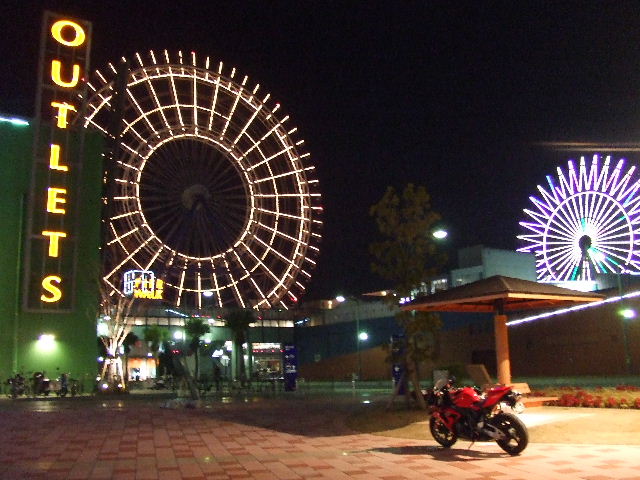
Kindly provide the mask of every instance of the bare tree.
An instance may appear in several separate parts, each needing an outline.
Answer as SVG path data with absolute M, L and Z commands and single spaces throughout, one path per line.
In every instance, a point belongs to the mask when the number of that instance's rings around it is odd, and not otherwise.
M 109 292 L 104 285 L 101 289 L 101 318 L 105 328 L 100 333 L 100 338 L 106 350 L 107 354 L 101 373 L 101 383 L 105 383 L 112 389 L 126 389 L 126 376 L 123 370 L 121 348 L 133 325 L 132 319 L 129 315 L 135 299 L 123 296 L 117 292 Z

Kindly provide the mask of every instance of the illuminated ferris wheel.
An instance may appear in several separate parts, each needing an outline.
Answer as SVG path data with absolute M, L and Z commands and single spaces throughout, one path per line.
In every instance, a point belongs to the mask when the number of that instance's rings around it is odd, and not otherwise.
M 538 186 L 539 197 L 530 196 L 533 208 L 524 210 L 530 219 L 520 222 L 526 233 L 518 236 L 523 246 L 518 251 L 535 253 L 538 279 L 547 282 L 574 280 L 593 280 L 597 273 L 640 273 L 640 180 L 634 177 L 635 166 L 624 170 L 624 160 L 620 159 L 614 164 L 608 155 L 602 163 L 599 155 L 594 155 L 590 164 L 581 156 L 578 170 L 570 160 L 566 174 L 559 166 L 557 178 L 547 176 L 548 187 Z
M 213 305 L 261 308 L 288 307 L 304 287 L 318 250 L 321 207 L 317 179 L 308 154 L 301 151 L 303 140 L 296 139 L 297 129 L 289 125 L 289 117 L 281 114 L 280 104 L 270 101 L 270 94 L 259 93 L 260 85 L 248 86 L 248 77 L 239 75 L 235 68 L 224 70 L 221 62 L 213 66 L 209 58 L 197 60 L 195 53 L 170 55 L 166 50 L 160 55 L 151 51 L 145 60 L 138 53 L 130 66 L 110 65 L 106 74 L 97 71 L 92 82 L 85 124 L 113 137 L 113 112 L 119 112 L 115 155 L 108 190 L 108 238 L 105 242 L 110 254 L 103 280 L 115 290 L 122 291 L 122 276 L 129 270 L 151 271 L 164 281 L 164 299 L 177 306 L 203 306 L 203 296 L 212 296 Z

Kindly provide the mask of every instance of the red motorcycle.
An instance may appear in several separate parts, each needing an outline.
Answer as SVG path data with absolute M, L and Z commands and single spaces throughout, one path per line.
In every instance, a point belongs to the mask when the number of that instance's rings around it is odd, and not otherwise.
M 481 393 L 478 389 L 470 387 L 454 388 L 455 379 L 439 380 L 426 398 L 431 410 L 429 426 L 432 436 L 439 444 L 446 448 L 450 447 L 460 438 L 476 441 L 495 441 L 504 451 L 511 455 L 519 455 L 528 445 L 528 431 L 523 422 L 514 414 L 503 410 L 503 405 L 507 405 L 514 411 L 521 411 L 520 394 L 506 386 L 490 388 L 486 393 Z

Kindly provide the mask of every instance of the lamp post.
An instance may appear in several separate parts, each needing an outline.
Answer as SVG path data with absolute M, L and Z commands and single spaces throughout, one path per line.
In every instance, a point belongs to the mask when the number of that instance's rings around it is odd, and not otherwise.
M 636 312 L 631 308 L 626 307 L 619 311 L 622 324 L 622 333 L 625 367 L 625 371 L 627 375 L 632 375 L 632 361 L 629 348 L 628 335 L 628 325 L 631 320 L 636 317 Z M 622 299 L 624 293 L 622 285 L 622 275 L 624 270 L 622 265 L 617 265 L 620 267 L 620 271 L 616 273 L 618 292 L 619 297 Z
M 622 329 L 623 343 L 625 359 L 625 364 L 627 376 L 632 374 L 632 362 L 630 353 L 629 349 L 628 336 L 628 324 L 630 320 L 636 317 L 636 311 L 630 308 L 624 308 L 620 313 L 622 320 Z
M 360 343 L 368 339 L 368 333 L 360 331 L 360 314 L 359 310 L 360 304 L 360 300 L 355 297 L 349 297 L 349 299 L 354 301 L 355 305 L 356 336 L 357 375 L 357 379 L 360 380 L 362 377 L 362 367 Z M 348 299 L 342 295 L 338 295 L 335 299 L 338 303 L 343 303 Z

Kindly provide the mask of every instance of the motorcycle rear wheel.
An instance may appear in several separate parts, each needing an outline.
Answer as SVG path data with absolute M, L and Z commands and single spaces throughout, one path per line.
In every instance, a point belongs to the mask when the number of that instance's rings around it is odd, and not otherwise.
M 518 455 L 525 449 L 528 444 L 528 430 L 522 421 L 515 415 L 508 413 L 500 413 L 493 418 L 491 422 L 494 426 L 504 434 L 505 438 L 500 440 L 496 440 L 497 444 L 507 453 L 513 456 Z
M 439 443 L 442 447 L 448 448 L 455 444 L 458 438 L 457 434 L 449 430 L 443 422 L 436 417 L 432 416 L 429 422 L 429 426 L 431 434 L 438 444 Z

